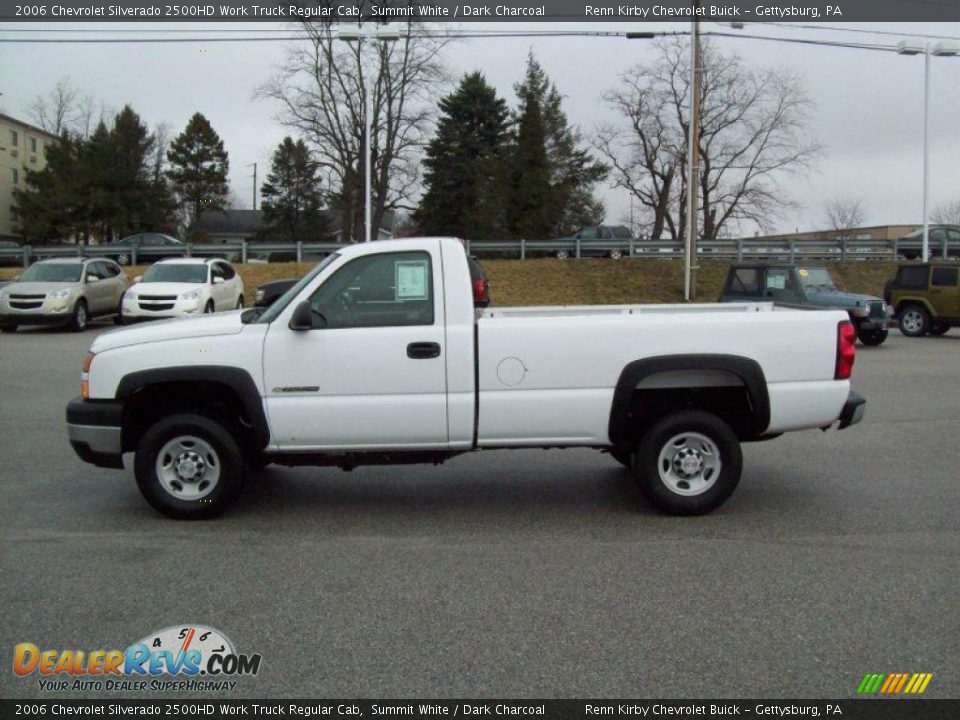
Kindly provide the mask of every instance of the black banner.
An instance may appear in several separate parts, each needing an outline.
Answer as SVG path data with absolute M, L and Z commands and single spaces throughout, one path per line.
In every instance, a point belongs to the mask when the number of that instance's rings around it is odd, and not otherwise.
M 161 22 L 198 21 L 285 22 L 306 20 L 356 22 L 361 20 L 437 22 L 556 21 L 596 22 L 673 22 L 697 19 L 736 22 L 810 21 L 879 22 L 913 21 L 932 22 L 960 21 L 960 0 L 795 0 L 729 0 L 694 2 L 690 0 L 635 0 L 622 3 L 578 0 L 526 0 L 506 2 L 438 0 L 220 0 L 213 2 L 151 2 L 147 0 L 0 0 L 0 21 L 56 22 Z
M 688 719 L 750 717 L 763 718 L 843 718 L 847 720 L 954 719 L 960 716 L 960 700 L 857 699 L 853 700 L 487 700 L 200 700 L 176 701 L 144 700 L 0 700 L 0 718 L 51 717 L 95 717 L 222 718 L 226 717 L 449 718 L 547 718 L 564 719 L 597 718 L 681 718 Z

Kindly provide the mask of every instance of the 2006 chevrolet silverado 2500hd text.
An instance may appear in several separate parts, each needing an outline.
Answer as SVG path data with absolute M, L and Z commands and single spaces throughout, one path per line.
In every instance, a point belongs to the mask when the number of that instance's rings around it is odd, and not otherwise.
M 328 257 L 265 311 L 258 309 L 106 332 L 95 340 L 82 370 L 82 396 L 69 404 L 66 414 L 71 445 L 83 460 L 104 467 L 123 469 L 122 453 L 133 452 L 136 481 L 145 498 L 159 511 L 176 518 L 206 518 L 223 511 L 240 492 L 250 469 L 268 463 L 352 467 L 364 464 L 437 463 L 466 451 L 505 448 L 589 447 L 604 450 L 631 469 L 647 498 L 662 511 L 679 514 L 706 513 L 726 501 L 739 481 L 742 463 L 740 442 L 767 439 L 789 430 L 848 426 L 861 420 L 865 401 L 850 390 L 855 334 L 845 312 L 780 309 L 768 303 L 554 307 L 475 308 L 466 252 L 457 239 L 423 238 L 358 244 Z

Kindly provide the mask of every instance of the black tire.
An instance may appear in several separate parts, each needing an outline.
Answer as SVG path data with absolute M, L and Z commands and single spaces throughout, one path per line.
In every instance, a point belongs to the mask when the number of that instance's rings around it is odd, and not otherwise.
M 69 329 L 75 332 L 83 332 L 86 328 L 89 320 L 89 316 L 86 301 L 81 298 L 75 303 L 72 315 L 68 325 Z
M 117 312 L 113 319 L 115 325 L 120 326 L 124 326 L 125 322 L 123 315 L 123 308 L 122 310 L 123 301 L 122 296 L 118 305 Z
M 554 256 L 558 259 L 568 259 L 570 256 L 569 251 L 565 250 L 557 250 Z
M 7 324 L 0 327 L 0 332 L 11 334 L 17 332 L 18 325 L 14 324 Z
M 931 326 L 931 321 L 930 314 L 923 305 L 912 303 L 904 306 L 898 311 L 898 322 L 901 333 L 906 336 L 911 337 L 920 337 L 926 334 L 929 330 Z
M 243 295 L 240 295 L 237 302 L 236 309 L 243 309 L 244 307 L 244 299 Z
M 147 502 L 158 511 L 172 518 L 190 520 L 212 518 L 222 513 L 239 495 L 245 483 L 248 470 L 245 457 L 234 435 L 219 421 L 201 414 L 183 413 L 166 417 L 158 421 L 145 432 L 136 449 L 134 468 L 137 485 Z M 181 436 L 199 439 L 208 444 L 215 454 L 212 459 L 208 453 L 206 471 L 218 467 L 219 475 L 213 488 L 205 495 L 196 499 L 183 499 L 166 489 L 157 472 L 158 457 L 165 445 Z
M 121 254 L 117 256 L 117 263 L 122 266 L 126 266 L 130 264 L 131 260 L 129 255 L 125 254 Z
M 857 336 L 861 343 L 866 346 L 879 346 L 888 338 L 888 330 L 884 328 L 878 328 L 880 329 L 862 330 L 857 330 Z
M 212 299 L 207 301 L 207 303 L 204 309 L 204 314 L 211 314 L 215 312 L 215 306 Z
M 723 504 L 735 490 L 742 472 L 742 454 L 739 440 L 731 428 L 717 416 L 700 410 L 683 410 L 668 415 L 655 422 L 644 432 L 634 456 L 633 470 L 637 482 L 645 497 L 660 511 L 675 515 L 696 515 L 708 513 Z M 701 462 L 704 456 L 720 462 L 712 475 L 702 468 L 696 480 L 679 479 L 678 486 L 686 482 L 687 488 L 693 494 L 683 494 L 683 488 L 674 489 L 662 476 L 680 477 L 675 470 L 681 459 L 690 455 L 692 450 L 692 463 Z M 707 451 L 707 445 L 697 438 L 681 436 L 694 434 L 706 438 L 713 447 Z M 661 453 L 665 453 L 665 472 L 661 472 L 660 461 Z M 704 489 L 697 491 L 694 483 L 704 482 Z M 677 448 L 674 457 L 670 459 L 671 448 Z
M 951 326 L 949 323 L 939 322 L 933 322 L 929 330 L 929 334 L 933 336 L 941 336 L 945 334 L 950 330 Z
M 609 252 L 609 258 L 615 260 L 620 260 L 623 256 L 623 252 L 619 250 L 613 250 Z

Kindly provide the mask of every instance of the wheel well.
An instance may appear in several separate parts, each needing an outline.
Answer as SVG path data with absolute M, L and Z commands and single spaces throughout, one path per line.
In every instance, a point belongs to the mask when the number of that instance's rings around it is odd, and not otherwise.
M 898 315 L 902 312 L 904 308 L 912 305 L 916 305 L 923 308 L 930 313 L 930 309 L 923 300 L 915 298 L 907 298 L 899 300 L 896 308 L 896 312 Z
M 122 445 L 124 451 L 133 451 L 148 428 L 161 418 L 175 413 L 192 412 L 212 418 L 224 424 L 230 432 L 237 432 L 241 447 L 257 447 L 256 437 L 253 425 L 239 394 L 227 384 L 213 381 L 198 380 L 161 382 L 145 386 L 132 393 L 124 402 L 123 432 Z

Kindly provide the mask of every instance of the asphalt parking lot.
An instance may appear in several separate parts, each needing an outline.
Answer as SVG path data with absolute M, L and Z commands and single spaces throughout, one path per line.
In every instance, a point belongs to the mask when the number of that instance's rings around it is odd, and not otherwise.
M 79 335 L 38 329 L 0 337 L 0 527 L 0 644 L 6 657 L 0 679 L 2 697 L 51 697 L 38 689 L 37 676 L 18 678 L 10 670 L 12 647 L 21 641 L 56 649 L 121 649 L 159 628 L 197 622 L 221 629 L 242 652 L 263 654 L 261 673 L 240 682 L 232 697 L 283 697 L 849 697 L 866 672 L 933 672 L 927 697 L 960 697 L 960 332 L 913 341 L 896 333 L 880 348 L 858 348 L 853 386 L 869 400 L 864 423 L 842 432 L 811 431 L 745 447 L 745 476 L 731 501 L 709 517 L 684 519 L 660 516 L 646 505 L 619 464 L 596 451 L 500 451 L 463 456 L 439 467 L 266 470 L 233 511 L 217 521 L 184 524 L 159 516 L 141 499 L 130 472 L 93 469 L 75 457 L 66 440 L 63 407 L 78 392 L 80 363 L 93 338 L 105 325 Z

